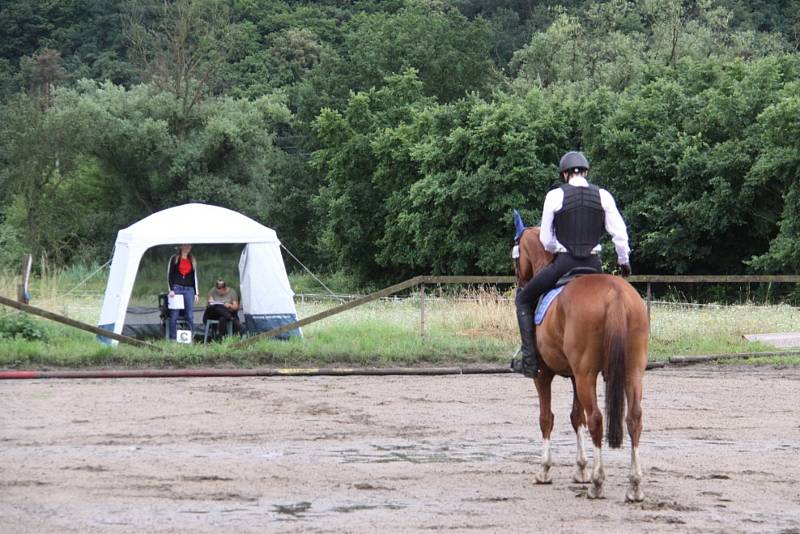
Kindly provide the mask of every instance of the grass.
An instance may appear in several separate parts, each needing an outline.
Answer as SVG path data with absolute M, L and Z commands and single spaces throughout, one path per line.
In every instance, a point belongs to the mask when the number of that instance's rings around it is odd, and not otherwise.
M 95 342 L 91 334 L 56 324 L 34 320 L 45 333 L 45 341 L 27 341 L 20 339 L 0 339 L 0 366 L 22 367 L 31 365 L 86 366 L 121 365 L 130 366 L 147 365 L 170 366 L 215 365 L 347 365 L 383 366 L 454 362 L 467 363 L 505 362 L 514 350 L 513 332 L 509 330 L 501 336 L 484 336 L 479 334 L 483 306 L 451 302 L 427 303 L 428 322 L 425 340 L 419 336 L 419 303 L 413 299 L 373 303 L 303 328 L 304 338 L 287 341 L 264 340 L 242 349 L 233 349 L 231 340 L 206 345 L 198 344 L 188 346 L 158 341 L 153 342 L 163 351 L 154 351 L 121 345 L 112 350 Z M 307 316 L 332 306 L 331 302 L 307 302 L 298 306 L 299 316 Z
M 233 348 L 234 340 L 188 346 L 156 341 L 159 350 L 140 349 L 123 345 L 113 349 L 96 342 L 94 335 L 45 320 L 29 319 L 44 338 L 32 341 L 0 333 L 0 368 L 27 368 L 48 366 L 79 367 L 123 366 L 127 367 L 260 366 L 381 366 L 498 364 L 505 365 L 518 346 L 515 317 L 509 295 L 473 290 L 462 298 L 451 296 L 425 299 L 425 338 L 420 337 L 420 302 L 416 298 L 378 301 L 304 327 L 304 338 L 287 342 L 264 340 L 240 349 Z M 671 356 L 714 353 L 767 352 L 775 349 L 764 344 L 745 341 L 743 334 L 791 331 L 800 323 L 800 309 L 787 306 L 699 306 L 655 303 L 652 310 L 650 360 L 665 360 Z M 105 281 L 94 278 L 75 289 L 76 285 L 96 268 L 85 267 L 37 278 L 32 285 L 33 304 L 91 324 L 97 323 Z M 144 305 L 155 305 L 149 286 L 162 276 L 158 261 L 153 261 L 152 273 L 145 265 L 139 296 Z M 336 305 L 336 301 L 304 300 L 298 302 L 298 315 L 305 317 Z M 294 288 L 314 293 L 326 293 L 310 276 L 292 279 Z M 800 363 L 800 356 L 778 356 L 747 361 L 772 365 L 795 365 Z M 7 295 L 15 294 L 13 276 L 0 275 L 0 290 Z M 351 293 L 350 280 L 343 278 L 327 284 L 336 292 Z M 0 329 L 3 323 L 2 317 L 19 312 L 0 310 Z
M 726 353 L 771 351 L 776 349 L 763 343 L 746 341 L 743 336 L 747 334 L 783 332 L 797 331 L 800 323 L 800 309 L 784 305 L 766 306 L 745 305 L 725 306 L 695 306 L 672 304 L 658 304 L 652 310 L 650 350 L 651 359 L 663 359 L 669 356 Z
M 792 367 L 800 365 L 800 356 L 794 355 L 771 355 L 773 356 L 768 356 L 749 358 L 745 360 L 722 360 L 718 362 L 721 365 L 741 365 L 745 363 L 749 365 L 761 365 L 781 368 L 786 367 Z

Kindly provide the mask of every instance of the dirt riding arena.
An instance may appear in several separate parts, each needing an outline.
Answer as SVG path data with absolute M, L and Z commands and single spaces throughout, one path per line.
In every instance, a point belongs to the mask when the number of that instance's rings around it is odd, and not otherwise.
M 0 383 L 0 520 L 3 532 L 246 532 L 607 532 L 767 532 L 800 533 L 800 369 L 692 367 L 649 371 L 645 378 L 643 443 L 641 449 L 646 497 L 643 503 L 625 504 L 630 447 L 606 452 L 606 500 L 587 500 L 586 486 L 571 482 L 576 443 L 569 422 L 570 383 L 560 378 L 553 384 L 556 422 L 553 441 L 554 481 L 549 487 L 533 483 L 540 451 L 536 394 L 529 380 L 513 375 L 478 375 L 427 377 L 370 377 L 147 379 L 7 381 Z

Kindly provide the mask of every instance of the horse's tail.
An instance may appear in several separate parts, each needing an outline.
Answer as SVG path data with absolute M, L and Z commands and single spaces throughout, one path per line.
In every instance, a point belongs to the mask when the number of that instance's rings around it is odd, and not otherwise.
M 606 360 L 604 373 L 606 384 L 605 396 L 607 428 L 607 440 L 610 448 L 621 448 L 623 437 L 623 419 L 625 403 L 625 396 L 626 344 L 628 327 L 626 310 L 623 304 L 622 295 L 617 294 L 606 311 L 604 334 L 604 348 L 606 356 Z

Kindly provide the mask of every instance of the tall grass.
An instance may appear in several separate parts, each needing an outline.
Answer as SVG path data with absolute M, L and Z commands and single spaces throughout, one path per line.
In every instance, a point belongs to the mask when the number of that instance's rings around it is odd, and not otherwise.
M 421 302 L 418 297 L 380 300 L 304 327 L 304 339 L 287 342 L 263 340 L 241 349 L 233 349 L 233 340 L 205 345 L 182 346 L 155 340 L 161 350 L 151 351 L 121 345 L 113 350 L 96 342 L 93 335 L 52 322 L 34 319 L 45 334 L 45 340 L 29 341 L 5 337 L 0 340 L 0 367 L 19 367 L 49 365 L 82 366 L 123 365 L 127 366 L 262 365 L 384 365 L 497 363 L 505 365 L 519 344 L 511 294 L 479 289 L 469 291 L 441 293 L 425 298 L 424 329 L 420 322 Z M 789 306 L 698 306 L 674 303 L 655 303 L 652 309 L 650 356 L 652 360 L 666 359 L 671 355 L 768 351 L 769 346 L 744 340 L 744 334 L 795 330 L 800 318 L 800 310 Z M 36 277 L 32 282 L 33 304 L 91 324 L 97 324 L 108 268 L 86 282 L 80 283 L 99 266 L 81 266 Z M 143 260 L 135 291 L 141 305 L 155 306 L 155 295 L 165 289 L 166 258 L 172 251 L 166 248 Z M 232 285 L 238 284 L 235 274 L 239 251 L 231 249 L 228 254 L 212 253 L 201 248 L 197 251 L 207 274 L 200 279 L 210 282 L 223 272 Z M 334 300 L 297 299 L 298 315 L 306 317 L 339 304 Z M 312 277 L 291 277 L 294 288 L 321 294 L 325 292 Z M 0 290 L 7 295 L 16 294 L 15 277 L 4 274 L 0 276 Z M 351 279 L 343 277 L 327 284 L 337 293 L 352 293 Z M 0 310 L 0 314 L 18 313 Z

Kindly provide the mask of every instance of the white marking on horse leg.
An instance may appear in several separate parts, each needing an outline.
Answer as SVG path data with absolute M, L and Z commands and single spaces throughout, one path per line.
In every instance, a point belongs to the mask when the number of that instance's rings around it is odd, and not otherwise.
M 604 491 L 603 484 L 605 477 L 602 455 L 602 447 L 594 446 L 594 457 L 591 481 L 587 494 L 590 499 L 597 499 L 604 498 Z
M 629 477 L 630 486 L 626 494 L 626 501 L 633 502 L 641 502 L 644 498 L 644 494 L 641 486 L 642 476 L 642 472 L 639 458 L 638 447 L 632 447 L 631 454 L 631 469 Z
M 552 467 L 552 463 L 550 451 L 550 439 L 545 439 L 542 444 L 541 467 L 541 471 L 535 478 L 537 483 L 544 484 L 550 484 L 552 481 L 552 476 L 549 469 Z
M 584 426 L 580 425 L 576 430 L 577 449 L 576 460 L 576 469 L 572 480 L 577 483 L 588 483 L 590 480 L 590 474 L 587 468 L 588 464 L 585 447 L 585 441 Z

